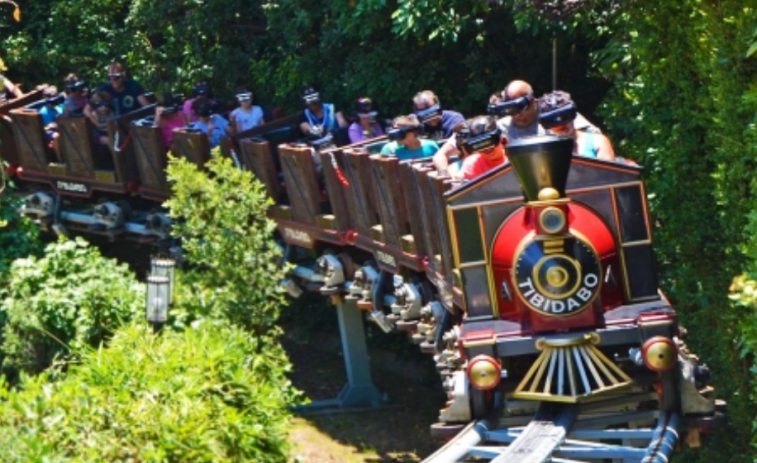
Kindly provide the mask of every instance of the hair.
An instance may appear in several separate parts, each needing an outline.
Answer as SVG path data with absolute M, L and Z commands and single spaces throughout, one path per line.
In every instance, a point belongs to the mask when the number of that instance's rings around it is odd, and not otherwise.
M 498 93 L 494 92 L 496 93 L 491 94 L 489 98 L 489 104 L 491 105 L 499 103 L 501 103 L 503 99 L 503 95 L 502 93 Z
M 420 122 L 415 114 L 411 114 L 404 116 L 406 115 L 396 117 L 392 122 L 392 126 L 394 127 L 409 128 L 413 128 L 420 127 Z
M 441 104 L 438 98 L 433 91 L 428 90 L 424 90 L 417 93 L 413 98 L 413 102 L 416 107 L 424 102 L 430 105 L 437 104 Z
M 112 97 L 108 92 L 102 91 L 97 91 L 92 95 L 91 99 L 91 103 L 95 104 L 100 103 L 106 103 L 110 105 L 112 101 Z
M 538 99 L 540 111 L 545 112 L 559 108 L 568 104 L 572 102 L 570 93 L 558 90 L 544 95 Z
M 108 67 L 108 71 L 110 74 L 111 70 L 117 73 L 125 73 L 125 69 L 123 65 L 119 62 L 115 61 Z
M 157 101 L 159 105 L 164 107 L 177 105 L 181 104 L 181 97 L 180 95 L 168 92 L 164 92 L 158 96 Z
M 191 107 L 193 111 L 199 115 L 199 113 L 211 108 L 211 103 L 207 100 L 196 100 L 192 103 Z
M 308 84 L 307 84 L 303 86 L 302 96 L 313 93 L 317 93 L 319 92 L 315 87 L 315 86 Z
M 75 84 L 81 80 L 75 73 L 70 73 L 65 77 L 64 81 L 65 85 L 71 85 Z
M 489 115 L 481 115 L 466 120 L 464 124 L 464 129 L 467 129 L 469 136 L 474 136 L 497 129 L 496 118 Z
M 48 98 L 52 98 L 57 96 L 58 92 L 57 87 L 53 86 L 48 86 L 43 89 L 42 93 L 43 97 Z

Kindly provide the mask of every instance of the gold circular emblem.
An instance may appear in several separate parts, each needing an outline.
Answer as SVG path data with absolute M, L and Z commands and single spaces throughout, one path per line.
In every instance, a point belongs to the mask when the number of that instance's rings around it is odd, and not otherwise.
M 470 369 L 469 378 L 470 382 L 476 387 L 485 390 L 490 388 L 497 384 L 500 380 L 500 374 L 495 365 L 491 361 L 479 360 L 472 365 Z
M 555 287 L 560 288 L 564 286 L 567 282 L 569 277 L 568 272 L 565 268 L 561 267 L 553 267 L 548 269 L 546 274 L 546 278 L 549 285 Z

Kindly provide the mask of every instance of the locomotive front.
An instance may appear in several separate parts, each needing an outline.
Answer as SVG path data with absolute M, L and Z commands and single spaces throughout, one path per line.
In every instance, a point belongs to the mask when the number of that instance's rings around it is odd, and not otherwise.
M 703 428 L 717 422 L 712 388 L 706 387 L 707 371 L 688 350 L 679 332 L 675 311 L 659 291 L 652 263 L 651 233 L 640 169 L 629 165 L 572 157 L 573 139 L 545 135 L 517 141 L 507 146 L 509 164 L 447 194 L 447 208 L 458 280 L 462 289 L 465 315 L 461 324 L 452 329 L 447 349 L 438 357 L 451 368 L 447 385 L 451 401 L 441 414 L 442 422 L 459 422 L 486 416 L 494 409 L 505 409 L 516 399 L 553 402 L 591 402 L 610 394 L 643 393 L 654 395 L 660 409 L 679 412 L 695 419 Z

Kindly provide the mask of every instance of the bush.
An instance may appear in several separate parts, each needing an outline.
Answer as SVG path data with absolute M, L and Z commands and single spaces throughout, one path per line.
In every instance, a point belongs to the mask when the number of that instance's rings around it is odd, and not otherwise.
M 280 264 L 281 250 L 273 240 L 275 224 L 264 215 L 271 203 L 262 184 L 248 172 L 236 168 L 229 159 L 218 156 L 217 152 L 204 171 L 183 159 L 171 159 L 168 170 L 169 179 L 173 182 L 173 196 L 167 203 L 175 223 L 173 233 L 181 238 L 187 260 L 195 267 L 182 275 L 176 300 L 175 320 L 183 325 L 197 317 L 223 318 L 257 336 L 275 335 L 278 331 L 275 325 L 284 301 L 280 281 L 285 277 Z
M 123 328 L 112 339 L 107 349 L 90 350 L 82 356 L 81 364 L 72 367 L 64 380 L 48 383 L 48 372 L 33 378 L 24 378 L 18 391 L 0 390 L 3 400 L 0 410 L 0 452 L 4 463 L 53 462 L 139 462 L 143 463 L 184 462 L 200 463 L 241 462 L 286 462 L 285 428 L 288 417 L 286 409 L 291 389 L 285 375 L 287 363 L 281 348 L 260 348 L 258 341 L 237 328 L 222 324 L 204 323 L 181 332 L 164 331 L 161 336 L 154 336 L 145 327 L 134 324 Z
M 1 350 L 4 356 L 2 366 L 13 377 L 19 371 L 36 374 L 48 367 L 56 356 L 75 352 L 85 346 L 97 346 L 110 337 L 116 328 L 134 318 L 143 316 L 144 290 L 125 265 L 118 265 L 114 260 L 103 258 L 97 249 L 90 246 L 81 238 L 74 241 L 60 241 L 49 245 L 43 258 L 32 257 L 16 260 L 11 266 L 8 284 L 0 308 L 5 317 Z
M 15 259 L 32 255 L 41 255 L 43 247 L 39 237 L 39 228 L 28 219 L 19 215 L 16 210 L 20 207 L 21 201 L 17 196 L 13 196 L 6 190 L 0 197 L 0 278 L 4 278 L 11 264 Z

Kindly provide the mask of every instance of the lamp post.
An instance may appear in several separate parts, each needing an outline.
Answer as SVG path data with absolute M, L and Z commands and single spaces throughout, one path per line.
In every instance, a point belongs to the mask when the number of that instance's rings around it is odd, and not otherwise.
M 151 275 L 164 276 L 169 279 L 168 298 L 169 306 L 172 302 L 173 293 L 174 289 L 176 261 L 174 259 L 166 257 L 151 257 Z
M 167 320 L 168 312 L 168 308 L 170 301 L 170 292 L 171 282 L 168 276 L 162 275 L 149 275 L 147 279 L 146 317 L 146 319 L 153 327 L 154 332 L 159 332 Z

